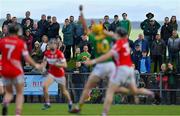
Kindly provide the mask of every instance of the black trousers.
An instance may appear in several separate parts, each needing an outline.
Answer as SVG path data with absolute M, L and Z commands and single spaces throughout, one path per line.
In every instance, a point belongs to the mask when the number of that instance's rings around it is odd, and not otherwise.
M 170 91 L 170 104 L 176 104 L 176 91 Z M 176 89 L 176 84 L 172 84 L 174 85 L 169 85 L 170 89 Z
M 65 56 L 65 57 L 68 62 L 71 58 L 71 52 L 72 54 L 71 49 L 72 47 L 73 49 L 73 45 L 66 45 Z
M 159 69 L 159 72 L 162 64 L 162 55 L 152 55 L 152 57 L 154 64 L 154 72 L 157 72 L 158 67 Z M 158 65 L 159 65 L 160 66 L 158 66 Z

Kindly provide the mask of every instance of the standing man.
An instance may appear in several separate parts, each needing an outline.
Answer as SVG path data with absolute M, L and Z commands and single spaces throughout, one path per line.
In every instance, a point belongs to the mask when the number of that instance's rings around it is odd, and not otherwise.
M 40 33 L 39 32 L 40 35 L 40 39 L 43 35 L 47 35 L 48 25 L 48 21 L 46 19 L 46 15 L 44 14 L 42 14 L 40 22 L 39 20 L 37 24 L 38 24 L 38 29 Z
M 60 35 L 59 34 L 60 25 L 57 21 L 57 19 L 54 15 L 52 18 L 52 22 L 50 24 L 48 28 L 48 32 L 47 33 L 49 40 L 53 38 L 55 38 Z
M 27 20 L 30 20 L 30 28 L 32 28 L 34 23 L 34 20 L 30 18 L 30 14 L 31 16 L 30 11 L 27 11 L 25 14 L 25 18 L 23 19 L 21 23 L 22 27 L 26 24 Z M 25 30 L 24 29 L 24 31 L 25 31 Z
M 122 14 L 123 20 L 120 21 L 120 23 L 121 27 L 125 29 L 128 33 L 128 36 L 130 36 L 131 30 L 131 26 L 132 28 L 130 20 L 127 19 L 127 14 L 125 13 Z
M 11 24 L 12 22 L 11 18 L 11 14 L 7 13 L 9 14 L 6 14 L 6 19 L 3 23 L 2 26 L 2 30 L 4 26 L 7 25 Z
M 13 88 L 14 87 L 15 87 L 16 93 L 16 116 L 20 116 L 22 112 L 23 105 L 24 99 L 23 93 L 24 85 L 24 79 L 23 74 L 24 76 L 23 70 L 21 64 L 21 57 L 24 56 L 25 60 L 33 66 L 38 69 L 40 69 L 40 65 L 35 63 L 30 56 L 28 52 L 27 47 L 23 40 L 19 37 L 17 36 L 19 29 L 17 25 L 9 25 L 9 36 L 5 37 L 5 38 L 0 40 L 0 51 L 2 54 L 2 72 L 3 80 L 5 88 L 5 92 L 4 99 L 2 105 L 2 115 L 4 116 L 8 115 L 8 106 L 11 101 L 13 98 L 13 93 L 14 95 Z
M 111 24 L 109 28 L 109 31 L 111 31 L 115 32 L 117 28 L 121 26 L 120 23 L 118 15 L 114 15 L 114 20 Z
M 152 59 L 154 63 L 154 72 L 157 72 L 157 68 L 159 67 L 159 72 L 161 68 L 161 67 L 163 60 L 162 62 L 163 57 L 166 47 L 165 43 L 161 38 L 160 34 L 157 34 L 154 41 L 152 43 L 151 49 L 151 53 Z
M 110 24 L 109 20 L 109 16 L 107 15 L 104 16 L 104 21 L 103 25 L 104 29 L 109 30 L 111 24 Z
M 69 19 L 65 19 L 65 22 L 62 30 L 64 41 L 65 46 L 66 44 L 65 57 L 67 60 L 68 62 L 71 58 L 71 48 L 73 48 L 73 28 L 71 24 L 70 23 Z

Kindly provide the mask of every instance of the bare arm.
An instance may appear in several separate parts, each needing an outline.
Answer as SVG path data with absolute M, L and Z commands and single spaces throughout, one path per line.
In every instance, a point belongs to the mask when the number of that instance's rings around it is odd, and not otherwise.
M 27 55 L 24 57 L 26 62 L 27 62 L 36 68 L 39 69 L 40 65 L 35 62 L 30 56 L 31 55 Z
M 60 68 L 60 67 L 67 68 L 67 64 L 66 60 L 62 62 L 56 62 L 55 65 Z

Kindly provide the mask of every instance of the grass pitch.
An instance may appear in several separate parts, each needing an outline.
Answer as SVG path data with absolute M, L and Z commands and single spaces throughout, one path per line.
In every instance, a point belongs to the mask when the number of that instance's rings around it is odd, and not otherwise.
M 180 106 L 170 105 L 169 106 L 165 105 L 157 105 L 159 106 L 153 105 L 113 105 L 111 108 L 109 115 L 109 116 L 113 115 L 120 116 L 125 116 L 129 115 L 138 116 L 144 116 L 148 115 L 159 116 L 159 115 L 164 116 L 164 115 L 168 116 L 173 115 L 180 116 Z M 78 115 L 69 114 L 67 111 L 67 104 L 52 104 L 52 106 L 50 109 L 43 111 L 45 110 L 41 110 L 43 104 L 32 104 L 34 103 L 29 104 L 25 103 L 23 109 L 23 115 L 35 116 L 46 115 L 50 116 L 53 115 L 67 116 L 66 115 L 76 116 Z M 84 115 L 93 116 L 95 115 L 100 116 L 102 109 L 102 104 L 85 104 L 82 111 L 79 115 L 84 116 Z M 15 104 L 11 104 L 9 108 L 9 115 L 14 115 L 15 109 Z

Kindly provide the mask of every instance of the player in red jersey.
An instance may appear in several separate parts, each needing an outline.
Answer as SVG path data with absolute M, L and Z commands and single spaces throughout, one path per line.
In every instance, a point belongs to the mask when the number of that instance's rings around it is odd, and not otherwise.
M 2 71 L 3 83 L 5 87 L 5 95 L 3 101 L 2 112 L 2 116 L 7 115 L 8 111 L 8 105 L 11 101 L 13 97 L 13 85 L 16 91 L 16 116 L 17 116 L 21 115 L 23 103 L 24 101 L 23 91 L 24 87 L 24 79 L 23 77 L 24 73 L 21 64 L 21 57 L 24 56 L 24 59 L 33 66 L 38 69 L 42 68 L 40 66 L 40 65 L 35 63 L 30 56 L 27 50 L 27 47 L 24 41 L 19 37 L 17 35 L 19 31 L 19 27 L 17 25 L 13 25 L 13 24 L 8 26 L 9 34 L 10 35 L 0 40 L 0 51 L 2 55 Z
M 146 89 L 142 88 L 138 89 L 136 86 L 134 74 L 134 70 L 132 66 L 132 63 L 130 55 L 130 50 L 127 37 L 127 33 L 124 29 L 120 28 L 116 30 L 116 33 L 111 33 L 107 32 L 108 35 L 112 36 L 117 39 L 118 39 L 112 49 L 112 50 L 98 58 L 90 61 L 85 62 L 85 64 L 90 65 L 92 65 L 103 61 L 111 57 L 113 57 L 115 61 L 116 67 L 116 74 L 112 77 L 110 79 L 104 103 L 104 107 L 102 115 L 105 116 L 106 116 L 109 111 L 111 105 L 113 100 L 113 96 L 118 88 L 123 86 L 128 87 L 131 93 L 131 94 L 135 95 L 139 94 L 143 94 L 154 97 L 154 93 Z
M 44 94 L 45 102 L 43 109 L 44 110 L 50 108 L 50 102 L 48 92 L 48 88 L 54 81 L 60 84 L 60 88 L 62 93 L 64 94 L 67 99 L 69 104 L 68 107 L 70 109 L 68 109 L 70 112 L 72 105 L 72 101 L 69 93 L 67 89 L 66 88 L 66 81 L 64 68 L 68 67 L 67 66 L 67 63 L 63 53 L 59 50 L 57 48 L 58 44 L 57 40 L 53 39 L 49 42 L 49 44 L 50 50 L 47 50 L 45 53 L 44 60 L 42 64 L 45 68 L 48 62 L 49 66 L 48 74 L 45 81 L 43 85 Z

